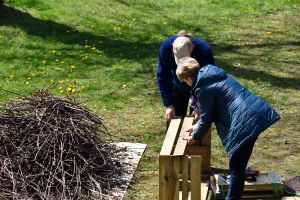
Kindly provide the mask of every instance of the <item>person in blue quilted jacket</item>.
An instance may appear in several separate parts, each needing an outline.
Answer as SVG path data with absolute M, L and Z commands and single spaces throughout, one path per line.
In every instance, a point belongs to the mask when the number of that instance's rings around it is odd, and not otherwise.
M 199 64 L 195 59 L 188 57 L 183 57 L 179 62 L 176 72 L 179 81 L 184 82 L 192 87 L 192 91 L 200 105 L 200 117 L 197 123 L 187 130 L 187 134 L 184 138 L 191 144 L 195 143 L 201 139 L 213 122 L 215 123 L 218 134 L 229 156 L 230 180 L 230 184 L 226 199 L 240 199 L 244 188 L 244 184 L 245 170 L 253 149 L 255 142 L 260 134 L 274 123 L 281 118 L 274 109 L 264 101 L 249 91 L 230 76 L 222 69 L 213 65 L 207 65 L 201 68 Z

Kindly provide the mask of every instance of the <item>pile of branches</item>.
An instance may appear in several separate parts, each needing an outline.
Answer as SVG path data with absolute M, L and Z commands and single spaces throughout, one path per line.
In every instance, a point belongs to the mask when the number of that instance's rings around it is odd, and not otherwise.
M 49 94 L 45 91 L 39 91 L 33 95 L 1 105 L 0 109 L 0 199 L 110 199 L 109 195 L 113 188 L 121 188 L 124 184 L 124 180 L 120 179 L 125 169 L 120 161 L 123 159 L 119 156 L 124 156 L 124 149 L 117 148 L 114 144 L 107 142 L 103 137 L 107 132 L 102 120 L 83 107 L 78 105 L 72 100 L 55 97 Z

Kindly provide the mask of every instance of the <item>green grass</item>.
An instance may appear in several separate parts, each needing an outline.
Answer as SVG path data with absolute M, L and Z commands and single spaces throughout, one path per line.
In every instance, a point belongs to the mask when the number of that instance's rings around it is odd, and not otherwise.
M 64 0 L 60 1 L 50 0 L 45 1 L 5 0 L 6 6 L 0 11 L 0 88 L 28 95 L 33 89 L 48 88 L 57 96 L 73 95 L 104 119 L 108 128 L 114 135 L 115 140 L 147 143 L 148 147 L 142 159 L 126 199 L 158 199 L 158 166 L 157 157 L 165 134 L 164 111 L 156 84 L 155 79 L 158 50 L 162 41 L 182 29 L 190 31 L 196 36 L 209 42 L 213 47 L 217 65 L 222 67 L 250 90 L 270 103 L 280 114 L 282 119 L 260 136 L 252 156 L 250 163 L 262 171 L 275 171 L 287 177 L 300 174 L 300 146 L 298 142 L 300 138 L 300 26 L 299 15 L 300 0 L 267 0 L 263 1 L 251 0 L 240 1 L 216 0 L 169 1 L 139 0 L 108 0 L 80 1 Z M 212 143 L 212 166 L 220 168 L 228 168 L 228 159 L 214 129 Z M 0 89 L 0 101 L 4 102 L 17 96 Z

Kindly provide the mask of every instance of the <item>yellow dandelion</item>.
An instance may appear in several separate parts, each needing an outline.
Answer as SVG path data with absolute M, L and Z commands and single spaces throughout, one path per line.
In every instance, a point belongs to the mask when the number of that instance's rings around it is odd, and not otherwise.
M 272 32 L 265 32 L 266 35 L 272 35 Z
M 71 65 L 70 68 L 75 69 L 76 67 L 77 66 Z
M 60 93 L 63 93 L 64 91 L 65 90 L 60 90 Z
M 73 87 L 71 91 L 72 93 L 76 92 L 76 89 L 74 88 Z
M 96 50 L 96 47 L 92 47 L 91 50 Z
M 66 81 L 64 80 L 59 80 L 59 83 L 64 83 Z
M 68 92 L 71 92 L 72 90 L 71 86 L 70 88 L 69 86 L 67 89 Z
M 29 83 L 29 81 L 26 81 L 25 84 L 28 85 Z

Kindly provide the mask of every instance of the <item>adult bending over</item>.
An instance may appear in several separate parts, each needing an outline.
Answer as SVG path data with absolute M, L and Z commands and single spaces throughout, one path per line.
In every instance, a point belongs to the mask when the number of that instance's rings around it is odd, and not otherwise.
M 192 90 L 200 104 L 200 115 L 199 120 L 194 126 L 187 130 L 187 135 L 183 138 L 187 140 L 189 145 L 201 139 L 213 121 L 216 125 L 217 131 L 222 143 L 229 155 L 230 181 L 230 185 L 226 199 L 240 199 L 244 186 L 244 182 L 245 170 L 253 149 L 256 140 L 259 134 L 281 118 L 274 109 L 261 99 L 250 92 L 230 76 L 223 70 L 213 65 L 208 65 L 201 68 L 198 62 L 194 58 L 187 57 L 180 59 L 176 73 L 179 80 L 186 83 L 192 87 Z
M 160 48 L 159 53 L 157 72 L 157 81 L 162 99 L 163 103 L 166 108 L 165 116 L 167 123 L 176 116 L 185 116 L 187 112 L 188 103 L 191 95 L 191 87 L 186 84 L 179 81 L 176 76 L 176 72 L 178 61 L 181 57 L 189 56 L 195 58 L 198 62 L 200 66 L 204 66 L 210 64 L 214 64 L 214 60 L 212 50 L 209 45 L 205 42 L 197 38 L 193 37 L 185 31 L 180 31 L 177 36 L 173 36 L 164 41 Z

